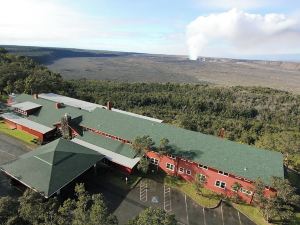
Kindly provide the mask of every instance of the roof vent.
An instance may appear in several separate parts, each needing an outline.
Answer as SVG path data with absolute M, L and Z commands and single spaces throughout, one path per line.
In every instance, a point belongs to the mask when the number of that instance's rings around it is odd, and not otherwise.
M 247 167 L 244 167 L 244 171 L 247 171 Z

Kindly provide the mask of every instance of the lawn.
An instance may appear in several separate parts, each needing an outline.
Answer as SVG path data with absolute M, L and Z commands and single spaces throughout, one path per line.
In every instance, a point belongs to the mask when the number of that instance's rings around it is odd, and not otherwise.
M 241 204 L 232 203 L 233 206 L 238 210 L 249 218 L 258 225 L 270 225 L 270 223 L 266 222 L 266 221 L 263 217 L 263 215 L 259 212 L 258 208 L 255 207 L 251 205 Z
M 34 140 L 36 140 L 36 137 L 23 131 L 18 130 L 14 129 L 10 129 L 3 121 L 0 121 L 0 132 L 8 135 L 18 139 L 32 146 L 32 145 L 36 145 L 34 144 Z
M 186 182 L 182 180 L 175 177 L 167 176 L 165 178 L 165 183 L 168 185 L 181 191 L 191 198 L 201 206 L 211 208 L 217 206 L 217 205 L 221 199 L 221 197 L 215 193 L 207 189 L 203 188 L 202 189 L 202 195 L 197 194 L 194 186 L 192 183 Z

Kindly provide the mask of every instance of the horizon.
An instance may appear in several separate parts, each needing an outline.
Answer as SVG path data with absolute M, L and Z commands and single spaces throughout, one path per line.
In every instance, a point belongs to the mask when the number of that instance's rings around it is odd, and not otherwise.
M 278 55 L 258 57 L 259 58 L 252 57 L 236 58 L 232 57 L 204 56 L 200 56 L 195 60 L 191 60 L 193 61 L 197 61 L 202 59 L 203 58 L 221 59 L 238 60 L 258 61 L 283 62 L 299 63 L 300 61 L 300 54 L 297 54 L 293 55 L 284 55 L 278 56 Z M 189 55 L 171 54 L 153 53 L 129 51 L 123 51 L 104 49 L 98 49 L 78 48 L 67 47 L 51 46 L 45 46 L 25 45 L 2 45 L 0 42 L 0 47 L 6 48 L 6 46 L 9 47 L 20 47 L 39 48 L 66 49 L 70 50 L 91 51 L 104 51 L 108 52 L 129 53 L 139 54 L 152 55 L 157 55 L 175 57 L 186 57 L 186 59 L 189 59 Z
M 202 57 L 281 61 L 300 61 L 300 15 L 300 3 L 293 0 L 262 1 L 256 0 L 250 2 L 245 0 L 213 0 L 209 2 L 201 0 L 189 0 L 185 1 L 175 0 L 170 4 L 167 0 L 141 1 L 129 1 L 123 0 L 111 1 L 103 0 L 99 1 L 93 0 L 86 1 L 80 0 L 73 1 L 69 0 L 47 0 L 43 1 L 33 0 L 24 1 L 20 0 L 12 0 L 1 4 L 3 11 L 0 16 L 0 45 L 7 45 L 70 48 L 93 50 L 100 50 L 154 54 L 175 55 L 189 56 L 190 60 Z

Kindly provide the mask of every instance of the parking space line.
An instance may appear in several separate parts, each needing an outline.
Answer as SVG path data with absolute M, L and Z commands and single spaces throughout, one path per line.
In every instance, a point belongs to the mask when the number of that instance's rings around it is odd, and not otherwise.
M 166 212 L 170 212 L 172 210 L 171 203 L 171 188 L 166 186 L 165 184 L 164 187 L 164 209 Z
M 16 158 L 16 156 L 12 154 L 1 149 L 0 148 L 0 152 L 6 153 L 7 154 L 11 156 Z
M 188 210 L 187 201 L 187 197 L 185 193 L 185 204 L 186 208 L 187 220 L 187 225 L 189 225 L 189 221 Z
M 206 222 L 205 209 L 203 207 L 203 212 L 204 218 L 203 216 L 204 221 L 204 225 L 207 225 Z
M 238 217 L 240 225 L 242 225 L 242 224 L 239 211 L 237 211 L 238 215 Z
M 140 201 L 145 202 L 147 201 L 148 189 L 147 179 L 145 182 L 142 180 L 140 182 Z
M 225 225 L 224 222 L 223 209 L 222 204 L 223 206 L 223 202 L 221 202 L 221 212 L 222 220 L 222 224 Z

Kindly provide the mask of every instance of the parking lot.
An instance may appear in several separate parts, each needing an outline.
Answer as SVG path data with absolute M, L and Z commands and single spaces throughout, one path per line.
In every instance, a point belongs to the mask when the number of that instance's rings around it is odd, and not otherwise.
M 21 155 L 29 151 L 29 149 L 21 142 L 13 138 L 3 134 L 0 134 L 0 165 L 16 159 Z M 15 188 L 10 186 L 9 180 L 5 177 L 3 173 L 0 173 L 0 197 L 8 195 L 13 196 L 17 196 L 21 194 L 20 192 L 15 189 Z
M 233 208 L 223 203 L 217 209 L 207 209 L 200 206 L 184 194 L 174 189 L 168 187 L 158 182 L 147 179 L 143 179 L 132 189 L 127 189 L 121 188 L 116 185 L 104 182 L 100 179 L 102 175 L 101 173 L 96 176 L 91 173 L 82 180 L 77 182 L 85 182 L 88 190 L 93 193 L 103 193 L 108 205 L 109 209 L 118 217 L 120 224 L 125 224 L 128 220 L 133 218 L 146 208 L 150 206 L 155 207 L 161 207 L 166 211 L 175 215 L 180 224 L 187 225 L 255 225 L 253 222 Z M 18 156 L 29 151 L 29 149 L 24 146 L 23 143 L 0 133 L 0 164 L 17 159 Z M 0 174 L 0 196 L 10 195 L 11 196 L 17 196 L 22 193 L 10 186 L 9 181 L 1 172 Z
M 215 209 L 210 209 L 204 208 L 195 203 L 194 201 L 184 194 L 174 189 L 167 187 L 161 183 L 151 180 L 144 180 L 143 178 L 135 188 L 127 192 L 111 184 L 107 184 L 99 182 L 94 183 L 94 188 L 92 184 L 89 184 L 90 188 L 103 193 L 107 201 L 109 207 L 118 218 L 120 223 L 121 224 L 125 224 L 128 220 L 133 218 L 137 215 L 144 209 L 150 206 L 155 207 L 161 207 L 166 211 L 175 215 L 179 224 L 188 225 L 256 225 L 252 221 L 235 209 L 223 202 Z

